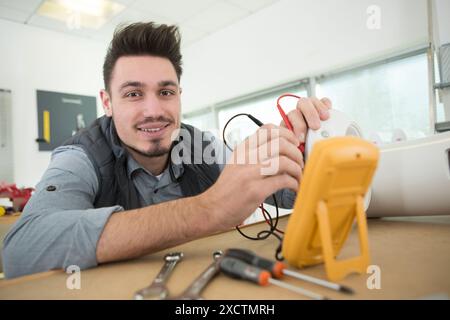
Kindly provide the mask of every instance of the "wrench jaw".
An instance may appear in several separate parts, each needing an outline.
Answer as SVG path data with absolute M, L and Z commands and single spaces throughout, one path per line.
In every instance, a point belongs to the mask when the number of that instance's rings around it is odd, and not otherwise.
M 181 252 L 172 252 L 174 253 L 170 253 L 166 254 L 164 258 L 165 262 L 172 262 L 177 261 L 177 262 L 182 260 L 184 256 L 185 255 Z
M 167 288 L 163 285 L 153 285 L 150 287 L 148 287 L 140 290 L 135 293 L 134 298 L 136 300 L 162 300 L 167 298 L 168 296 L 168 292 Z
M 162 268 L 154 280 L 151 285 L 136 292 L 134 296 L 134 300 L 160 300 L 167 299 L 169 293 L 167 288 L 165 284 L 167 279 L 168 278 L 178 262 L 182 260 L 183 256 L 183 252 L 175 252 L 173 253 L 168 253 L 164 258 L 164 264 Z
M 223 251 L 222 250 L 218 250 L 213 252 L 213 256 L 214 260 L 218 261 L 223 255 Z

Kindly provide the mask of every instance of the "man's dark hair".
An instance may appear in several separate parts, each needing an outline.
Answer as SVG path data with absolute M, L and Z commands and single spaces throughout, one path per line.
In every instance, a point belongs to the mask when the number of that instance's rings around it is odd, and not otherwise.
M 180 52 L 180 33 L 177 26 L 169 26 L 164 24 L 158 25 L 152 22 L 145 23 L 139 22 L 119 27 L 115 30 L 113 38 L 109 46 L 103 67 L 103 73 L 105 88 L 110 94 L 110 83 L 113 69 L 117 60 L 123 56 L 138 56 L 147 55 L 161 57 L 169 59 L 175 69 L 179 81 L 182 74 L 182 56 Z

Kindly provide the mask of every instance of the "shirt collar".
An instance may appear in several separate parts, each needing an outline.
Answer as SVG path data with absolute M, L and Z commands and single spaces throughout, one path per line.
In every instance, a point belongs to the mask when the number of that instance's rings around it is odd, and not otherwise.
M 128 178 L 131 179 L 134 172 L 141 170 L 145 172 L 156 179 L 158 179 L 142 166 L 128 153 L 127 158 L 127 170 Z M 183 174 L 184 170 L 183 164 L 178 161 L 178 164 L 175 164 L 171 161 L 170 161 L 169 166 L 164 170 L 164 174 L 167 170 L 169 174 L 170 177 L 171 175 L 169 170 L 171 170 L 176 181 Z M 171 168 L 169 168 L 170 165 Z

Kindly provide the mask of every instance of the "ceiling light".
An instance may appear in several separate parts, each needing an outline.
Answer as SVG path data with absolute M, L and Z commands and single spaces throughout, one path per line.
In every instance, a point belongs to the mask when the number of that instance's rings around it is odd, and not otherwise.
M 36 14 L 43 16 L 65 22 L 69 29 L 78 29 L 83 28 L 98 29 L 114 16 L 121 12 L 125 7 L 124 5 L 108 0 L 47 0 L 42 3 Z

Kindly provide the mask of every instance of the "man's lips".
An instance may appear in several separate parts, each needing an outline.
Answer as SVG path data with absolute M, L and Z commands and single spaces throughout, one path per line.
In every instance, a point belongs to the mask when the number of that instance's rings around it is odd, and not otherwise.
M 142 125 L 141 125 L 136 128 L 140 131 L 152 133 L 155 133 L 160 131 L 164 129 L 170 125 L 172 123 L 164 123 L 158 122 L 156 123 L 152 122 L 154 123 L 149 123 Z

